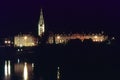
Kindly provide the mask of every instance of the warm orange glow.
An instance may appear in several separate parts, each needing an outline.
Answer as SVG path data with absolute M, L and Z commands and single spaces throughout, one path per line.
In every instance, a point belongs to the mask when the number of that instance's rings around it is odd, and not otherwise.
M 57 39 L 60 39 L 60 36 L 57 36 Z
M 25 62 L 23 63 L 19 60 L 21 59 L 18 59 L 18 63 L 15 63 L 14 66 L 14 70 L 16 75 L 23 78 L 22 80 L 28 80 L 32 78 L 33 74 L 34 67 L 34 63 L 29 63 Z
M 8 41 L 8 45 L 9 44 L 12 42 Z
M 66 43 L 71 39 L 78 39 L 82 41 L 84 41 L 86 39 L 90 39 L 94 42 L 102 42 L 108 39 L 108 36 L 106 36 L 102 34 L 87 34 L 89 35 L 85 34 L 73 34 L 69 35 L 63 34 L 54 34 L 58 36 L 55 36 L 55 43 L 58 44 L 62 43 Z M 54 40 L 54 35 L 50 35 L 52 36 L 49 36 L 48 41 L 48 43 L 52 44 Z M 114 38 L 113 37 L 113 39 L 114 39 Z
M 97 37 L 99 36 L 94 36 L 95 39 L 99 38 Z

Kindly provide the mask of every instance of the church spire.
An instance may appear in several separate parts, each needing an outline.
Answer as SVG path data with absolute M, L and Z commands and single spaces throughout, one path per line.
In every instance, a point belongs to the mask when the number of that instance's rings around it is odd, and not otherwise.
M 38 36 L 42 36 L 45 31 L 45 23 L 44 22 L 43 11 L 41 7 L 40 13 L 40 17 L 38 25 Z

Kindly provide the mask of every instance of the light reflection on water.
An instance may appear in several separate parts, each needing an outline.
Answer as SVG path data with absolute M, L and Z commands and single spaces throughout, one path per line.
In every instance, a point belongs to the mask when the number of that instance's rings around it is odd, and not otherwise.
M 28 78 L 28 70 L 26 61 L 24 65 L 23 76 L 24 80 L 27 80 Z
M 19 78 L 23 80 L 31 80 L 33 76 L 34 64 L 35 63 L 22 62 L 18 63 L 14 63 L 12 64 L 10 60 L 5 60 L 4 69 L 4 79 L 2 80 L 12 80 L 11 76 L 12 74 Z M 12 71 L 12 69 L 13 69 L 13 70 Z
M 11 67 L 10 60 L 6 61 L 5 62 L 4 68 L 5 80 L 9 80 L 11 75 Z

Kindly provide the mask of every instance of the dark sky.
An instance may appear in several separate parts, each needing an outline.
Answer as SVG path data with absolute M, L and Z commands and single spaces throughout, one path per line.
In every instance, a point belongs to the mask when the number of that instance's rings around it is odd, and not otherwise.
M 66 32 L 79 32 L 83 31 L 90 32 L 95 31 L 95 32 L 103 30 L 107 32 L 112 32 L 116 33 L 119 32 L 120 20 L 120 1 L 118 0 L 0 0 L 0 35 L 4 35 L 15 34 L 21 32 L 25 33 L 29 32 L 33 32 L 37 31 L 37 26 L 39 18 L 40 12 L 40 8 L 42 7 L 44 12 L 44 16 L 47 30 L 51 31 Z

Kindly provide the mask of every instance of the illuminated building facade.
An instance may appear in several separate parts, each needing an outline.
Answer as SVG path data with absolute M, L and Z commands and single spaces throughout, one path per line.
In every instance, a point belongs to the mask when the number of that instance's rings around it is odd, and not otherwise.
M 40 17 L 38 25 L 38 36 L 40 36 L 40 37 L 44 34 L 45 30 L 45 27 L 43 14 L 42 9 L 41 9 L 40 13 Z
M 78 39 L 82 41 L 84 41 L 86 39 L 90 39 L 94 42 L 102 42 L 108 39 L 108 36 L 106 36 L 102 33 L 104 32 L 97 34 L 78 34 L 80 33 L 73 34 L 50 34 L 46 43 L 51 44 L 56 43 L 54 44 L 67 43 L 69 40 L 74 39 Z M 40 18 L 38 26 L 38 35 L 41 36 L 42 36 L 42 35 L 45 31 L 45 25 L 43 15 L 42 9 L 41 8 L 40 17 Z
M 69 40 L 78 39 L 82 41 L 87 40 L 85 39 L 90 39 L 94 42 L 102 42 L 108 39 L 108 36 L 106 36 L 102 33 L 104 32 L 97 34 L 78 34 L 80 33 L 72 34 L 51 34 L 49 35 L 46 43 L 51 44 L 66 44 Z M 38 41 L 35 37 L 28 34 L 29 35 L 19 35 L 14 37 L 14 46 L 19 47 L 25 46 L 24 47 L 34 46 L 38 45 Z M 44 35 L 45 30 L 45 26 L 43 14 L 42 8 L 40 12 L 40 17 L 38 25 L 38 36 L 41 37 L 42 37 L 43 33 Z M 6 44 L 11 43 L 9 41 L 5 41 Z
M 14 37 L 14 46 L 17 47 L 25 47 L 36 46 L 38 43 L 37 37 L 36 39 L 34 36 L 27 34 L 28 35 L 22 34 L 24 35 L 18 35 Z
M 106 36 L 102 34 L 80 34 L 76 33 L 78 34 L 67 34 L 69 35 L 65 34 L 60 34 L 50 35 L 48 39 L 47 43 L 51 44 L 56 43 L 54 44 L 67 43 L 69 40 L 78 39 L 82 41 L 84 41 L 86 39 L 90 39 L 94 42 L 102 42 L 108 39 L 108 36 Z

